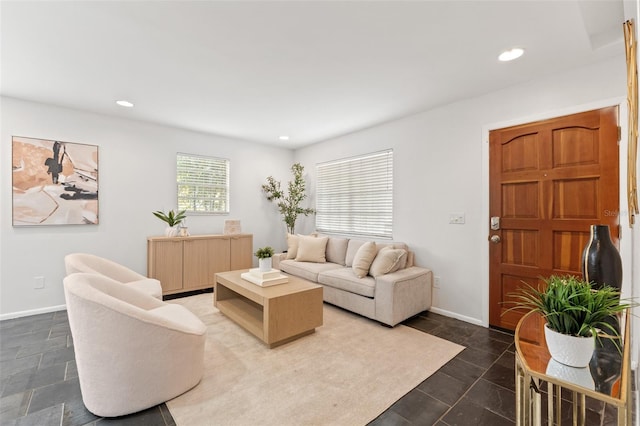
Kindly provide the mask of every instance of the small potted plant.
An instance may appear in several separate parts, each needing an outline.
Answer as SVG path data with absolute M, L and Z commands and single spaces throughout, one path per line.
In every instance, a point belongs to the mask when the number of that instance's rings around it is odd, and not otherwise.
M 267 246 L 258 249 L 255 254 L 259 261 L 259 270 L 262 272 L 267 272 L 271 271 L 272 267 L 272 257 L 274 254 L 274 250 L 271 246 Z
M 176 228 L 186 217 L 186 210 L 182 210 L 177 212 L 177 213 L 173 210 L 169 210 L 166 214 L 161 211 L 157 211 L 153 212 L 154 216 L 167 223 L 167 227 L 165 231 L 165 235 L 169 237 L 175 237 L 178 233 L 178 229 Z
M 630 303 L 620 303 L 620 293 L 614 288 L 606 285 L 596 290 L 588 281 L 570 275 L 552 276 L 544 280 L 546 287 L 541 290 L 527 284 L 517 292 L 510 294 L 514 306 L 510 310 L 522 308 L 540 313 L 545 320 L 545 337 L 549 351 L 553 359 L 563 364 L 575 367 L 584 367 L 588 365 L 595 347 L 595 338 L 603 334 L 610 338 L 620 338 L 617 329 L 610 324 L 611 318 L 631 307 Z

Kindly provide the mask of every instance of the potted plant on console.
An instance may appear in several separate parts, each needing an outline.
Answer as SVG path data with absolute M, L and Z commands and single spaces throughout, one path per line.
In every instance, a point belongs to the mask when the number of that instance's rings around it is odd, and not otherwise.
M 173 210 L 169 210 L 166 214 L 161 211 L 157 211 L 153 212 L 154 216 L 167 223 L 168 226 L 165 230 L 165 236 L 169 237 L 173 237 L 178 235 L 178 230 L 177 226 L 181 224 L 186 217 L 186 210 L 182 210 L 177 212 L 177 213 Z
M 511 295 L 514 306 L 507 311 L 522 308 L 540 313 L 546 322 L 544 330 L 548 349 L 551 357 L 562 364 L 574 367 L 585 367 L 589 365 L 595 346 L 595 339 L 601 337 L 611 338 L 618 347 L 619 331 L 612 324 L 611 318 L 633 306 L 629 303 L 621 303 L 620 294 L 615 288 L 605 285 L 597 289 L 590 283 L 575 276 L 567 275 L 565 276 L 552 276 L 544 280 L 547 286 L 543 290 L 527 285 Z
M 255 254 L 259 261 L 259 270 L 262 272 L 267 272 L 271 271 L 272 267 L 272 257 L 274 254 L 274 250 L 271 246 L 267 246 L 258 249 Z

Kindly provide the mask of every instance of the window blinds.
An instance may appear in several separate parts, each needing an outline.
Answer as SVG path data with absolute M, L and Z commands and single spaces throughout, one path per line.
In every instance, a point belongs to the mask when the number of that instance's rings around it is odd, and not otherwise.
M 177 179 L 178 209 L 190 212 L 215 213 L 229 213 L 229 160 L 211 157 L 198 156 L 189 154 L 177 153 Z
M 357 157 L 333 161 L 317 165 L 316 218 L 316 229 L 321 232 L 335 234 L 384 238 L 392 239 L 393 187 L 393 150 L 387 150 Z

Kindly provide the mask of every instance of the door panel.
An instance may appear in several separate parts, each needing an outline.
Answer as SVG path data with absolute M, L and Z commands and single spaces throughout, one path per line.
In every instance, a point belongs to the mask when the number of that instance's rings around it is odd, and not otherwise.
M 509 293 L 515 292 L 525 282 L 535 287 L 539 286 L 540 278 L 555 274 L 569 274 L 581 275 L 581 255 L 589 237 L 590 224 L 610 224 L 612 239 L 618 244 L 619 176 L 617 108 L 611 107 L 493 131 L 490 134 L 490 217 L 500 217 L 500 229 L 490 231 L 490 286 L 490 325 L 513 330 L 522 314 L 514 311 L 505 313 L 508 308 Z

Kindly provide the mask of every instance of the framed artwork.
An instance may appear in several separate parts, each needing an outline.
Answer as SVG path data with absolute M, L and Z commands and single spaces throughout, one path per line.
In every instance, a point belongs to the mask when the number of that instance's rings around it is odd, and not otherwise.
M 233 235 L 240 234 L 241 232 L 241 225 L 240 220 L 225 220 L 223 234 L 226 235 Z
M 98 225 L 98 146 L 76 143 L 12 136 L 12 183 L 13 187 L 12 210 L 13 226 L 74 225 Z

